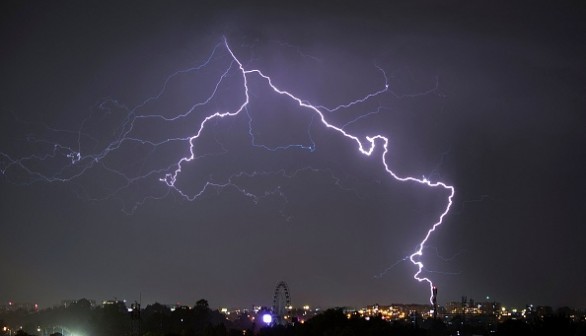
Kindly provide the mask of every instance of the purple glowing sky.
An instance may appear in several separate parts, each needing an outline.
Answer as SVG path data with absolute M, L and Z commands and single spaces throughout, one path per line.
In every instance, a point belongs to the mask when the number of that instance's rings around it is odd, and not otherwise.
M 203 296 L 214 306 L 245 306 L 270 303 L 274 283 L 288 281 L 294 305 L 353 305 L 394 302 L 427 302 L 430 288 L 412 279 L 417 269 L 408 259 L 446 208 L 450 184 L 457 189 L 450 215 L 421 249 L 426 267 L 420 276 L 430 278 L 440 289 L 439 304 L 466 295 L 480 300 L 488 296 L 505 303 L 585 306 L 581 241 L 584 234 L 584 147 L 586 69 L 581 8 L 508 5 L 503 8 L 455 4 L 355 4 L 238 5 L 96 4 L 82 8 L 73 3 L 43 4 L 3 4 L 0 37 L 3 41 L 0 148 L 2 227 L 2 254 L 7 256 L 0 300 L 38 302 L 46 305 L 70 298 L 121 298 L 192 304 Z M 230 117 L 204 120 L 218 111 Z M 401 182 L 395 178 L 413 177 L 416 182 Z

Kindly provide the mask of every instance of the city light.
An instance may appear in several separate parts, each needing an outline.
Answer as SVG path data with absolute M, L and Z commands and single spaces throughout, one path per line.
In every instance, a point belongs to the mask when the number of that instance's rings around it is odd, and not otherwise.
M 268 313 L 266 313 L 262 316 L 262 320 L 266 325 L 267 323 L 267 325 L 272 323 L 272 315 Z

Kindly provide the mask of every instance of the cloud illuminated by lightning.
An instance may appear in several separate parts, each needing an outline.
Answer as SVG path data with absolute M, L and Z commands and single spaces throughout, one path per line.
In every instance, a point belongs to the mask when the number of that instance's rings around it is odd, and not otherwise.
M 417 183 L 432 188 L 445 189 L 449 195 L 444 209 L 418 244 L 414 252 L 400 261 L 409 260 L 416 268 L 413 278 L 429 284 L 430 295 L 434 286 L 432 280 L 422 275 L 424 268 L 422 260 L 423 252 L 430 237 L 443 222 L 451 207 L 455 191 L 453 187 L 442 182 L 422 178 L 398 176 L 390 167 L 387 157 L 389 150 L 389 138 L 380 134 L 360 137 L 347 131 L 347 126 L 371 115 L 379 113 L 384 107 L 380 106 L 374 111 L 369 111 L 339 126 L 327 120 L 330 113 L 360 105 L 378 96 L 392 92 L 385 71 L 377 66 L 384 79 L 383 87 L 355 100 L 329 108 L 321 105 L 315 105 L 277 86 L 271 77 L 265 74 L 259 69 L 249 69 L 238 59 L 225 38 L 216 45 L 209 56 L 201 65 L 176 72 L 167 78 L 158 93 L 131 109 L 111 99 L 102 102 L 95 108 L 105 115 L 114 115 L 113 111 L 124 111 L 124 117 L 119 120 L 114 119 L 110 122 L 118 125 L 109 138 L 101 139 L 92 133 L 90 124 L 94 121 L 91 116 L 84 120 L 78 132 L 53 129 L 55 133 L 76 137 L 76 145 L 63 145 L 56 141 L 28 138 L 29 142 L 48 151 L 19 158 L 0 152 L 0 172 L 5 175 L 12 169 L 30 176 L 29 181 L 68 182 L 80 177 L 93 168 L 98 167 L 124 181 L 120 186 L 108 190 L 103 198 L 113 197 L 138 181 L 149 178 L 157 178 L 166 188 L 156 195 L 147 197 L 136 203 L 134 208 L 148 199 L 164 198 L 173 191 L 187 200 L 193 201 L 211 189 L 233 188 L 255 202 L 268 195 L 277 195 L 284 197 L 279 187 L 259 195 L 244 188 L 234 181 L 239 178 L 275 174 L 290 177 L 284 170 L 280 172 L 259 172 L 235 174 L 222 181 L 207 180 L 198 190 L 187 192 L 177 183 L 187 164 L 208 155 L 223 155 L 222 151 L 215 153 L 198 153 L 197 144 L 209 127 L 219 120 L 244 115 L 248 121 L 248 133 L 252 146 L 271 151 L 289 150 L 314 151 L 316 146 L 308 130 L 306 143 L 281 146 L 270 146 L 256 142 L 253 130 L 253 120 L 248 109 L 251 101 L 249 83 L 252 79 L 264 82 L 276 94 L 312 114 L 310 124 L 318 123 L 354 145 L 360 154 L 370 157 L 380 152 L 380 159 L 387 174 L 397 181 Z M 140 112 L 162 98 L 173 80 L 192 72 L 202 70 L 218 59 L 226 61 L 228 65 L 216 74 L 217 80 L 207 95 L 178 113 L 165 115 L 158 111 L 147 113 Z M 156 168 L 140 168 L 141 173 L 133 175 L 118 168 L 106 159 L 119 149 L 134 144 L 150 146 L 152 155 L 156 155 L 156 149 L 175 143 L 188 143 L 187 155 Z M 205 107 L 209 107 L 220 91 L 224 82 L 235 74 L 240 78 L 242 91 L 234 98 L 242 100 L 234 106 L 226 106 L 205 113 L 203 118 L 196 123 L 196 129 L 169 137 L 150 138 L 141 134 L 140 125 L 148 120 L 164 124 L 175 123 L 189 124 Z M 33 162 L 52 162 L 58 167 L 49 174 L 37 169 Z M 226 56 L 217 56 L 221 49 L 226 52 Z M 86 142 L 94 146 L 81 145 Z M 148 166 L 147 162 L 142 162 L 144 167 Z M 223 145 L 218 140 L 218 147 Z

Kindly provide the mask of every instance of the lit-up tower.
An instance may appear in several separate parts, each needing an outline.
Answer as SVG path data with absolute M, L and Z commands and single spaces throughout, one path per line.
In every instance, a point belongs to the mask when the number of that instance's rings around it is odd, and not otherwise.
M 437 294 L 438 290 L 437 287 L 434 286 L 432 289 L 432 293 L 433 313 L 433 318 L 436 319 L 437 319 L 437 313 L 438 309 L 437 300 Z

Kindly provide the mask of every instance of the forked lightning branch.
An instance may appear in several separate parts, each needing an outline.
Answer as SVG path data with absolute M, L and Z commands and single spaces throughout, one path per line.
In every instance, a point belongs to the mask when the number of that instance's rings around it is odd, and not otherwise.
M 451 207 L 455 191 L 453 187 L 442 182 L 408 176 L 400 176 L 392 170 L 387 159 L 389 151 L 389 138 L 381 134 L 373 134 L 362 137 L 348 132 L 343 125 L 338 125 L 328 120 L 328 113 L 351 107 L 355 108 L 380 95 L 391 91 L 384 71 L 378 67 L 386 80 L 383 87 L 360 98 L 329 109 L 320 105 L 313 105 L 306 100 L 275 84 L 273 80 L 260 69 L 246 67 L 231 48 L 225 37 L 213 50 L 208 59 L 199 66 L 176 72 L 167 78 L 158 94 L 129 110 L 118 129 L 118 135 L 102 149 L 90 154 L 83 154 L 80 142 L 77 147 L 52 142 L 52 150 L 41 154 L 37 153 L 22 157 L 1 153 L 0 169 L 3 174 L 7 175 L 16 170 L 29 174 L 35 180 L 66 182 L 77 178 L 129 142 L 147 143 L 155 147 L 172 141 L 187 142 L 190 146 L 187 154 L 168 166 L 148 171 L 137 177 L 127 177 L 123 172 L 111 171 L 127 180 L 124 188 L 139 179 L 157 177 L 167 187 L 168 191 L 173 191 L 190 201 L 195 200 L 210 188 L 237 187 L 230 180 L 223 182 L 207 182 L 195 192 L 187 192 L 176 182 L 184 172 L 185 166 L 198 158 L 196 154 L 197 141 L 203 136 L 204 132 L 215 120 L 234 117 L 246 113 L 251 101 L 250 81 L 262 81 L 275 93 L 301 109 L 312 113 L 314 122 L 320 122 L 327 132 L 335 133 L 340 140 L 354 144 L 358 155 L 372 156 L 380 154 L 380 159 L 389 178 L 406 183 L 416 183 L 432 188 L 440 188 L 446 190 L 448 194 L 445 206 L 435 222 L 429 224 L 429 228 L 424 236 L 420 239 L 416 249 L 408 258 L 416 268 L 413 278 L 429 285 L 430 300 L 433 304 L 434 285 L 431 279 L 422 275 L 425 267 L 422 260 L 424 248 L 431 236 L 443 222 Z M 210 94 L 203 100 L 193 105 L 185 111 L 174 116 L 167 116 L 152 114 L 139 114 L 140 110 L 150 103 L 155 102 L 165 93 L 170 82 L 179 75 L 193 71 L 198 71 L 207 67 L 222 48 L 226 53 L 226 57 L 230 58 L 228 66 L 220 73 Z M 234 71 L 241 79 L 241 101 L 231 110 L 213 111 L 208 113 L 189 136 L 182 135 L 157 141 L 138 137 L 135 133 L 138 123 L 147 119 L 155 118 L 166 121 L 179 120 L 199 111 L 198 108 L 205 106 L 216 96 L 222 83 Z M 57 157 L 67 158 L 68 165 L 58 169 L 56 174 L 45 174 L 31 167 L 39 163 Z M 257 197 L 241 187 L 240 190 L 246 196 Z M 299 147 L 313 151 L 313 145 Z M 78 136 L 79 140 L 84 135 L 80 129 Z M 378 146 L 382 146 L 382 150 L 376 150 Z M 369 115 L 367 110 L 362 116 Z M 109 104 L 117 105 L 113 100 Z M 90 122 L 86 120 L 83 125 Z M 76 169 L 70 168 L 77 165 Z

